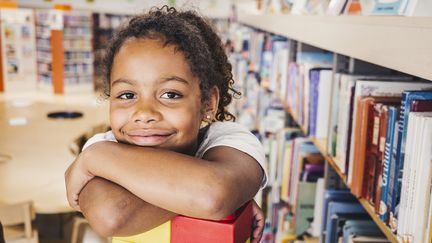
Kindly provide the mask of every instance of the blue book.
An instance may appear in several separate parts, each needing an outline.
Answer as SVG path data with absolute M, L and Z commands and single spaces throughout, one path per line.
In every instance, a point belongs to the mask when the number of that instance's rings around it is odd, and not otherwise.
M 407 134 L 408 120 L 409 112 L 410 114 L 411 104 L 413 100 L 432 100 L 432 91 L 406 91 L 402 93 L 402 99 L 399 122 L 398 123 L 398 129 L 397 150 L 395 165 L 390 168 L 395 170 L 390 172 L 395 174 L 391 181 L 389 182 L 394 184 L 391 202 L 390 214 L 390 218 L 391 222 L 389 224 L 391 229 L 395 232 L 397 227 L 397 207 L 399 203 L 400 199 L 400 194 L 402 178 L 402 171 L 404 163 L 405 149 L 406 138 Z
M 309 75 L 310 75 L 310 79 L 309 110 L 309 135 L 311 136 L 315 136 L 316 134 L 317 110 L 318 102 L 318 98 L 319 92 L 318 94 L 319 83 L 320 73 L 320 69 L 311 69 Z
M 408 0 L 380 0 L 375 0 L 374 2 L 374 6 L 372 10 L 372 13 L 376 15 L 403 15 L 405 11 Z
M 350 235 L 354 235 L 375 236 L 383 236 L 383 234 L 381 231 L 372 220 L 347 220 L 344 225 L 343 228 L 342 232 L 343 238 L 343 243 L 349 243 L 349 239 Z
M 396 107 L 391 107 L 390 105 L 388 112 L 388 124 L 386 138 L 384 154 L 383 166 L 382 175 L 381 196 L 379 208 L 379 217 L 383 222 L 387 222 L 388 216 L 388 203 L 390 174 L 390 170 L 391 166 L 394 162 L 394 158 L 393 154 L 395 141 L 395 136 L 397 139 L 397 130 L 396 126 L 397 120 L 397 113 L 398 111 Z M 390 187 L 393 188 L 393 186 Z
M 328 206 L 327 219 L 327 225 L 325 238 L 325 242 L 337 242 L 339 237 L 339 231 L 338 231 L 341 221 L 345 221 L 348 219 L 355 219 L 368 218 L 369 216 L 363 207 L 363 206 L 356 202 L 330 202 Z
M 326 242 L 324 241 L 326 233 L 327 224 L 328 206 L 330 202 L 356 202 L 356 198 L 347 190 L 326 190 L 324 194 L 323 206 L 322 229 L 320 240 L 321 243 L 322 243 Z

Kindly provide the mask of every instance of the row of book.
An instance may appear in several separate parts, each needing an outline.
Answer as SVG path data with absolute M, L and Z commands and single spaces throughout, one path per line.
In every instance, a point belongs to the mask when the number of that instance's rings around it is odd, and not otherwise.
M 393 1 L 377 0 L 289 0 L 285 1 L 273 0 L 257 0 L 255 6 L 240 6 L 243 7 L 255 8 L 261 12 L 273 14 L 276 13 L 308 15 L 349 15 L 353 14 L 370 15 L 393 15 L 416 16 L 432 16 L 432 4 L 430 1 L 412 0 L 397 0 Z
M 348 68 L 334 67 L 334 54 L 299 44 L 294 48 L 295 42 L 282 37 L 244 27 L 231 28 L 232 48 L 235 52 L 231 54 L 237 87 L 245 95 L 245 99 L 235 105 L 244 112 L 239 113 L 239 121 L 260 132 L 266 145 L 269 156 L 269 177 L 272 187 L 280 185 L 280 197 L 288 206 L 296 205 L 298 198 L 298 188 L 299 176 L 307 167 L 292 167 L 296 163 L 281 155 L 292 152 L 292 144 L 272 145 L 284 135 L 276 135 L 287 123 L 285 111 L 288 110 L 305 135 L 322 142 L 325 155 L 329 155 L 340 173 L 345 175 L 348 188 L 354 196 L 366 199 L 385 224 L 402 239 L 408 242 L 424 242 L 430 239 L 430 234 L 432 214 L 430 197 L 431 193 L 432 175 L 430 171 L 432 135 L 430 131 L 432 83 L 359 61 L 353 61 L 354 67 Z M 276 196 L 271 196 L 273 204 L 280 206 Z M 290 165 L 290 173 L 286 175 L 286 162 Z M 278 215 L 269 210 L 268 215 Z

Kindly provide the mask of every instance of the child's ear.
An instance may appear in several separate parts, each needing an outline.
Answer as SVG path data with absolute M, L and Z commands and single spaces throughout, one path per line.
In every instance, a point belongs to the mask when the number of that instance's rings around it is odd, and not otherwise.
M 206 109 L 205 108 L 204 120 L 210 120 L 206 122 L 209 122 L 215 120 L 215 117 L 218 110 L 218 106 L 220 97 L 219 94 L 219 90 L 217 86 L 213 86 L 210 91 L 209 93 L 209 97 Z

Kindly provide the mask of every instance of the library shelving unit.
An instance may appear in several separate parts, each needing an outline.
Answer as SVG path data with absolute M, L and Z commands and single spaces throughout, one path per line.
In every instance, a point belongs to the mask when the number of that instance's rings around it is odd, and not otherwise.
M 93 34 L 94 38 L 93 40 L 94 62 L 94 75 L 95 89 L 100 91 L 103 87 L 103 72 L 102 63 L 103 57 L 109 41 L 112 37 L 117 29 L 123 24 L 124 24 L 131 15 L 126 14 L 112 13 L 96 12 L 92 14 L 93 24 Z
M 29 9 L 18 8 L 11 3 L 4 5 L 5 3 L 0 3 L 0 88 L 0 92 L 11 92 L 32 91 L 37 88 L 36 61 L 36 55 L 35 32 L 33 10 Z
M 53 9 L 36 10 L 36 27 L 37 49 L 38 75 L 39 85 L 41 89 L 53 90 L 54 93 L 58 94 L 82 92 L 89 92 L 93 91 L 93 61 L 92 38 L 92 20 L 90 12 Z
M 298 16 L 278 14 L 273 15 L 251 14 L 238 12 L 238 22 L 244 25 L 267 32 L 287 37 L 289 39 L 351 58 L 364 61 L 401 72 L 427 80 L 432 80 L 432 32 L 432 17 L 367 16 Z M 384 222 L 380 220 L 367 200 L 359 198 L 359 201 L 390 242 L 397 242 L 397 238 Z M 347 177 L 338 167 L 336 162 L 327 152 L 327 139 L 312 139 L 313 142 L 343 182 L 347 182 Z M 286 106 L 286 111 L 291 114 L 294 120 L 299 124 L 295 114 Z M 337 69 L 336 61 L 332 69 Z M 299 127 L 306 133 L 305 128 L 301 126 Z

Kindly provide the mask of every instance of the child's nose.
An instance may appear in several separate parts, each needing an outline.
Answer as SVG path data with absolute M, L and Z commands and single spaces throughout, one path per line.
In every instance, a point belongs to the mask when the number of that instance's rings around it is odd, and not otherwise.
M 160 121 L 161 117 L 162 117 L 156 106 L 151 104 L 150 102 L 140 102 L 142 103 L 138 104 L 133 117 L 133 121 L 136 122 L 148 123 Z

